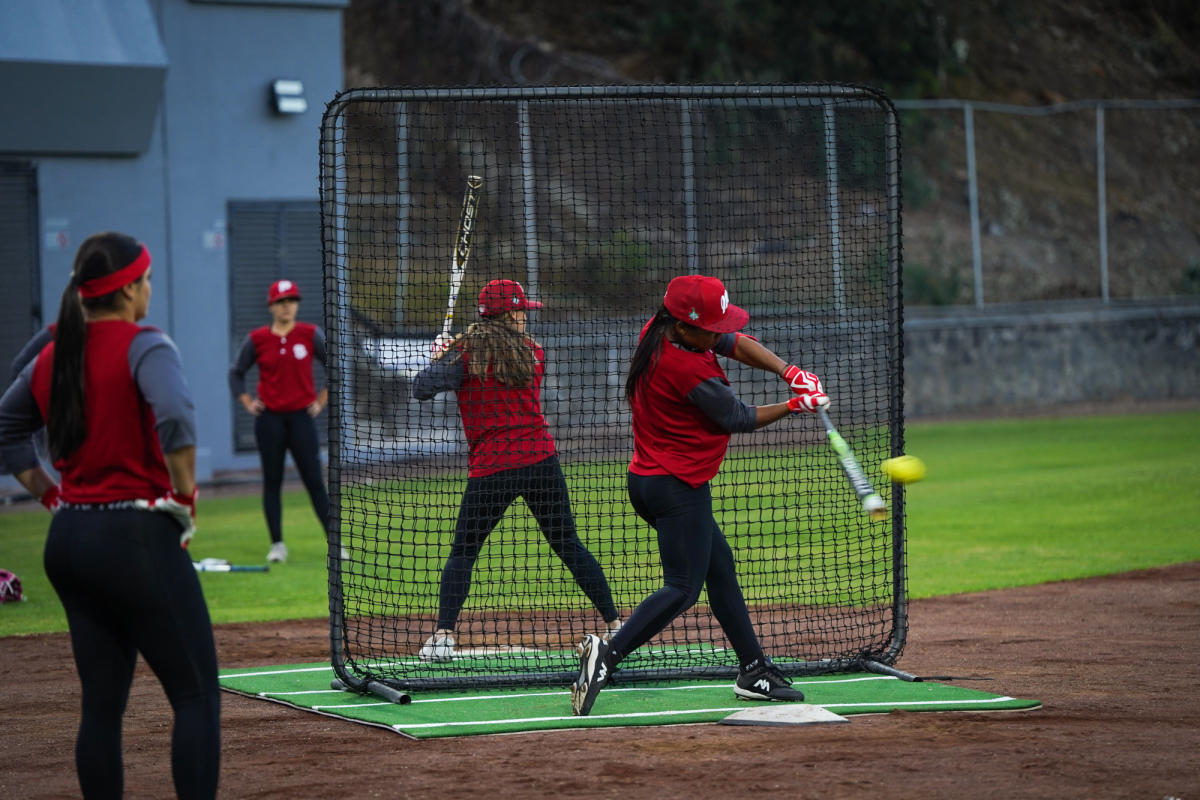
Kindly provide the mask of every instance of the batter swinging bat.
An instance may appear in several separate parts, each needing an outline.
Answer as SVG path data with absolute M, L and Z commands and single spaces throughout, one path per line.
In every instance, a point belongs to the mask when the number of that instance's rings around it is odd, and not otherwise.
M 451 340 L 450 334 L 458 295 L 465 272 L 465 268 L 471 247 L 481 189 L 483 180 L 482 176 L 472 175 L 467 177 L 467 186 L 463 201 L 452 257 L 450 286 L 447 311 L 444 319 L 442 332 L 435 341 L 433 352 L 435 356 L 447 347 Z
M 881 521 L 887 519 L 887 508 L 885 502 L 872 486 L 847 443 L 832 424 L 825 407 L 818 408 L 818 414 L 824 426 L 832 447 L 837 454 L 844 473 L 855 493 L 862 503 L 863 510 L 874 521 Z

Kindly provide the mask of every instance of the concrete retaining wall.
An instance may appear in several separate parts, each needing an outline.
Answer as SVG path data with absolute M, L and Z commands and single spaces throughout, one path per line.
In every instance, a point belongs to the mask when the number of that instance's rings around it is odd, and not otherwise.
M 907 309 L 905 328 L 905 411 L 908 418 L 1112 402 L 1200 400 L 1200 302 L 1187 302 L 1067 305 L 1063 304 L 965 310 Z

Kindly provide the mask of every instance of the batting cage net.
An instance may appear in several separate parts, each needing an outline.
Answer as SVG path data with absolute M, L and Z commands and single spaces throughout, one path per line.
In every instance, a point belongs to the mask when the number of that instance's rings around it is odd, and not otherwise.
M 903 496 L 880 476 L 879 462 L 903 451 L 899 141 L 894 106 L 874 90 L 842 85 L 350 90 L 332 100 L 323 120 L 320 171 L 326 332 L 329 360 L 330 605 L 333 664 L 342 682 L 357 688 L 419 689 L 569 683 L 578 671 L 577 641 L 627 615 L 664 582 L 655 531 L 632 510 L 625 481 L 634 443 L 624 384 L 641 329 L 660 307 L 670 278 L 691 273 L 718 277 L 751 319 L 745 330 L 783 358 L 819 375 L 832 401 L 829 417 L 889 507 L 885 521 L 868 518 L 817 415 L 799 413 L 754 433 L 736 434 L 711 488 L 715 516 L 735 554 L 742 589 L 765 651 L 789 674 L 892 667 L 903 646 L 906 629 Z M 735 676 L 737 661 L 703 594 L 696 605 L 619 665 L 618 680 Z M 778 403 L 792 395 L 779 377 L 721 358 L 735 393 L 751 404 Z

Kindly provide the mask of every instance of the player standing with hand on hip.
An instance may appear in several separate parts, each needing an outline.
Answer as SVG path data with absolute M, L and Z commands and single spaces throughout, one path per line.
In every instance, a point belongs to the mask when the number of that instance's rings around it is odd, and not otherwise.
M 522 285 L 512 280 L 492 280 L 480 292 L 478 310 L 481 318 L 413 379 L 412 395 L 422 401 L 446 391 L 455 391 L 469 449 L 467 486 L 462 498 L 450 554 L 441 574 L 438 626 L 420 650 L 419 657 L 427 661 L 448 661 L 455 652 L 454 628 L 470 588 L 472 569 L 485 541 L 516 497 L 523 497 L 546 539 L 601 615 L 611 632 L 620 627 L 619 616 L 602 568 L 577 535 L 565 478 L 539 402 L 545 361 L 544 349 L 526 332 L 527 310 L 542 307 L 540 302 L 527 300 Z
M 816 375 L 788 365 L 752 337 L 738 333 L 749 319 L 746 311 L 730 303 L 723 283 L 715 278 L 688 274 L 671 280 L 662 306 L 642 330 L 626 381 L 626 397 L 631 406 L 635 450 L 627 476 L 628 493 L 635 512 L 656 529 L 665 585 L 643 601 L 609 642 L 590 634 L 581 641 L 581 672 L 571 688 L 573 712 L 585 716 L 620 661 L 659 633 L 696 602 L 706 586 L 713 613 L 736 653 L 741 665 L 734 692 L 743 699 L 797 701 L 804 699 L 762 651 L 738 582 L 733 554 L 713 515 L 709 482 L 719 470 L 732 432 L 750 432 L 797 412 L 814 412 L 829 402 Z M 787 402 L 755 407 L 746 404 L 733 393 L 716 354 L 783 376 L 795 394 Z
M 138 241 L 119 233 L 101 233 L 85 239 L 76 254 L 69 292 L 64 292 L 53 339 L 21 373 L 0 400 L 0 465 L 54 513 L 45 548 L 45 571 L 65 607 L 81 688 L 81 719 L 74 756 L 84 797 L 118 797 L 124 788 L 121 748 L 122 719 L 139 651 L 158 678 L 173 708 L 172 771 L 176 793 L 182 798 L 212 798 L 217 792 L 220 749 L 219 692 L 216 655 L 210 618 L 196 573 L 185 549 L 195 530 L 195 425 L 193 405 L 175 344 L 159 330 L 135 324 L 147 315 L 151 293 L 149 252 Z M 51 454 L 63 481 L 56 486 L 36 457 L 30 436 L 45 426 Z
M 324 334 L 318 326 L 296 320 L 301 296 L 299 286 L 287 279 L 277 281 L 269 287 L 267 303 L 273 322 L 248 333 L 229 372 L 229 383 L 232 394 L 255 419 L 255 433 L 263 475 L 263 507 L 271 543 L 266 560 L 277 563 L 285 562 L 288 554 L 282 533 L 281 493 L 286 452 L 290 452 L 323 530 L 328 535 L 328 499 L 320 464 L 318 438 L 314 419 L 328 403 L 328 389 L 314 390 L 313 357 L 325 364 L 326 356 Z M 245 375 L 256 363 L 259 369 L 259 379 L 255 396 L 246 391 Z

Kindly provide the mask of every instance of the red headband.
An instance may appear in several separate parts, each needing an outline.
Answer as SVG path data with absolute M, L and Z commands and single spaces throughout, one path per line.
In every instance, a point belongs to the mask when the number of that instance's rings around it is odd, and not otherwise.
M 143 245 L 140 253 L 134 261 L 121 269 L 107 275 L 86 281 L 79 286 L 79 293 L 81 298 L 94 298 L 108 294 L 138 280 L 149 268 L 151 259 L 148 249 Z

